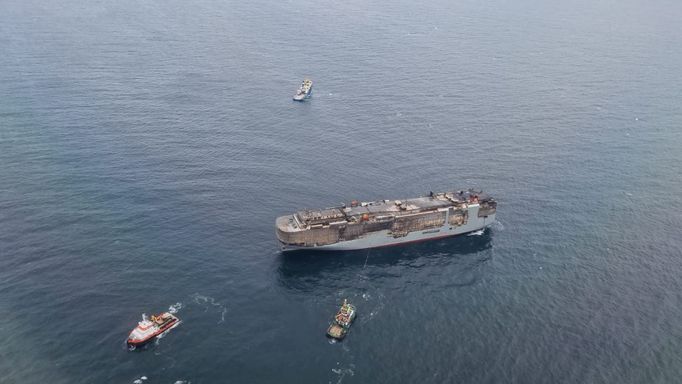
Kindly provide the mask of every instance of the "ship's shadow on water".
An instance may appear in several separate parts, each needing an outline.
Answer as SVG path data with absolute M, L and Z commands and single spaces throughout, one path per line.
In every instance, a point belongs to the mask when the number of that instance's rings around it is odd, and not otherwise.
M 280 253 L 278 257 L 279 265 L 278 271 L 280 284 L 288 289 L 301 290 L 314 290 L 326 285 L 333 287 L 337 281 L 341 286 L 348 284 L 349 277 L 360 276 L 367 280 L 392 278 L 404 278 L 406 274 L 426 269 L 442 270 L 447 269 L 451 277 L 461 276 L 461 278 L 450 282 L 454 285 L 472 285 L 480 268 L 492 258 L 492 235 L 489 229 L 479 235 L 461 236 L 414 244 L 365 250 L 324 252 L 308 250 L 285 253 Z

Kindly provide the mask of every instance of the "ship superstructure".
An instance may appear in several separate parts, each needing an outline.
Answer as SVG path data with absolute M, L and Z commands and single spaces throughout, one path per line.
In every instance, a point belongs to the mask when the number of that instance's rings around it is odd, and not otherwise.
M 494 223 L 497 204 L 495 200 L 481 191 L 468 190 L 451 192 L 431 193 L 427 196 L 400 200 L 386 200 L 370 202 L 361 202 L 353 201 L 351 205 L 314 210 L 303 210 L 291 215 L 282 216 L 276 219 L 276 233 L 282 251 L 305 249 L 336 250 L 352 250 L 379 247 L 433 239 L 457 235 L 484 229 Z

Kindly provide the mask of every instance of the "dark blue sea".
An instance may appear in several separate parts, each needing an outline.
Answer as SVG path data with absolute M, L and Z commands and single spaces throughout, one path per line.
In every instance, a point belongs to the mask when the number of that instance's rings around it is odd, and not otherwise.
M 544 0 L 314 1 L 0 0 L 0 383 L 195 383 L 679 383 L 682 373 L 682 2 L 670 0 Z M 482 234 L 379 250 L 333 253 L 279 254 L 274 232 L 274 218 L 304 208 L 329 207 L 343 202 L 403 198 L 471 187 L 484 189 L 498 200 L 498 222 Z M 184 323 L 148 347 L 128 352 L 124 339 L 143 314 L 159 313 L 172 307 Z M 344 297 L 356 305 L 360 314 L 343 343 L 329 343 L 324 331 Z M 290 99 L 304 77 L 314 79 L 314 97 L 303 104 Z

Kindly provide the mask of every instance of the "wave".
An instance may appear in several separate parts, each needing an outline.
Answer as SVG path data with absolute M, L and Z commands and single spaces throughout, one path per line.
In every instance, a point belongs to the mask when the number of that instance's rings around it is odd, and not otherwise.
M 183 306 L 181 302 L 178 302 L 170 306 L 169 307 L 169 313 L 174 314 L 178 313 L 181 308 L 182 310 Z
M 354 376 L 355 371 L 354 373 L 353 369 L 349 368 L 332 368 L 331 371 L 340 377 L 337 379 L 339 380 L 335 383 L 340 384 L 345 376 Z M 351 367 L 355 367 L 352 365 L 351 363 Z
M 485 230 L 484 229 L 480 229 L 482 230 L 475 231 L 468 234 L 467 236 L 479 236 L 483 235 Z
M 228 310 L 227 306 L 220 302 L 216 301 L 213 297 L 203 295 L 196 293 L 191 296 L 194 302 L 195 303 L 200 305 L 205 306 L 204 311 L 208 311 L 212 307 L 220 310 L 220 319 L 217 323 L 219 324 L 225 322 L 225 318 Z

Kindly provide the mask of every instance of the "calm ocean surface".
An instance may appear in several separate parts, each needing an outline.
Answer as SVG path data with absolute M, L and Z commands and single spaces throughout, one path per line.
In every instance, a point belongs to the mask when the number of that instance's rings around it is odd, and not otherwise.
M 0 0 L 0 383 L 131 383 L 145 375 L 148 383 L 674 383 L 682 378 L 682 2 L 670 0 L 552 0 L 314 1 L 296 0 L 212 1 L 72 1 Z M 303 208 L 325 207 L 348 201 L 412 197 L 433 191 L 478 187 L 498 198 L 498 223 L 483 234 L 368 252 L 279 254 L 274 234 L 274 217 Z M 127 351 L 123 342 L 142 314 L 162 312 L 173 305 L 184 323 L 145 350 Z M 345 342 L 332 344 L 323 335 L 343 297 L 357 304 L 359 316 Z M 305 75 L 315 80 L 315 94 L 308 103 L 292 103 L 291 96 Z

